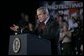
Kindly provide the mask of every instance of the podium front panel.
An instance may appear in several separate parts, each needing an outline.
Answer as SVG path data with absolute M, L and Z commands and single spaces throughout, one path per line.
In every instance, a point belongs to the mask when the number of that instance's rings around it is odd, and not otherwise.
M 29 33 L 28 38 L 28 43 L 27 41 L 28 45 L 28 55 L 51 55 L 51 45 L 50 41 L 42 38 L 39 38 L 39 37 L 35 35 L 30 35 Z
M 12 35 L 10 36 L 10 41 L 9 41 L 9 55 L 51 55 L 51 44 L 49 40 L 46 40 L 46 39 L 40 38 L 37 36 L 32 34 L 19 34 L 19 35 Z M 14 45 L 16 45 L 16 47 L 14 48 Z M 15 41 L 15 44 L 14 44 Z M 14 49 L 16 49 L 14 50 Z
M 21 34 L 19 35 L 12 35 L 10 36 L 9 47 L 9 55 L 27 55 L 27 34 Z M 15 41 L 17 42 L 15 43 L 20 42 L 19 46 L 20 44 L 20 48 L 16 47 L 15 48 L 17 48 L 16 50 L 17 52 L 14 51 L 14 42 Z M 16 39 L 17 37 L 19 40 L 18 42 Z M 17 50 L 18 48 L 19 50 Z M 16 43 L 16 45 L 17 45 L 17 44 Z

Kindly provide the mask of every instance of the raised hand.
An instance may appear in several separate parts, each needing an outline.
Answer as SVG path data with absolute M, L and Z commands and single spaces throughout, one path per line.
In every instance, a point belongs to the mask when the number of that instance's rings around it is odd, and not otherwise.
M 20 26 L 18 26 L 14 24 L 12 24 L 14 25 L 9 28 L 14 31 L 18 31 L 19 27 Z

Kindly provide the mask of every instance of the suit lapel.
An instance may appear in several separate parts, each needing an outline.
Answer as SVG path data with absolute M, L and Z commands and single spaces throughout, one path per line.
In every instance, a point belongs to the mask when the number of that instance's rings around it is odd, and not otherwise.
M 46 27 L 44 31 L 45 34 L 49 33 L 50 28 L 53 20 L 52 18 L 49 18 L 48 22 L 46 23 Z

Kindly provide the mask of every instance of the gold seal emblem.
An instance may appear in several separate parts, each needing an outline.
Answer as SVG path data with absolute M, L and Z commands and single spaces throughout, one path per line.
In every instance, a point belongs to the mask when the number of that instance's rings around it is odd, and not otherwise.
M 20 49 L 20 43 L 21 45 L 20 40 L 19 38 L 15 38 L 13 42 L 13 49 L 14 53 L 18 53 Z

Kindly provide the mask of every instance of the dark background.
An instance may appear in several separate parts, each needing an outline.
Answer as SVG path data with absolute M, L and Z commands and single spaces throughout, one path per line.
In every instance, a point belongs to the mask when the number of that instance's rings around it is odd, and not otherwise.
M 39 6 L 39 2 L 41 2 L 39 0 L 35 1 L 29 0 L 31 1 L 27 0 L 29 1 L 23 1 L 20 0 L 16 1 L 4 1 L 0 2 L 2 3 L 0 6 L 1 7 L 0 10 L 1 13 L 0 14 L 1 15 L 0 20 L 0 54 L 4 55 L 8 55 L 8 48 L 9 42 L 9 38 L 10 34 L 9 36 L 10 33 L 10 29 L 9 28 L 12 23 L 17 23 L 19 19 L 20 13 L 23 12 L 24 12 L 30 16 L 31 20 L 34 19 L 34 16 L 36 12 L 36 10 Z
M 30 19 L 32 19 L 30 21 L 34 22 L 36 13 L 36 9 L 41 6 L 41 5 L 43 1 L 48 1 L 46 0 L 31 0 L 25 1 L 27 0 L 23 1 L 19 0 L 17 1 L 13 1 L 15 0 L 11 1 L 7 0 L 8 1 L 0 1 L 0 54 L 3 55 L 8 55 L 9 39 L 10 35 L 10 28 L 9 27 L 14 23 L 18 23 L 18 21 L 20 18 L 20 13 L 23 12 L 26 14 L 28 14 Z M 51 2 L 53 0 L 49 1 Z

